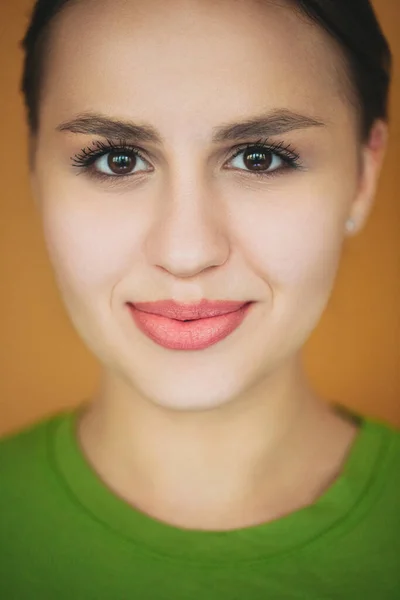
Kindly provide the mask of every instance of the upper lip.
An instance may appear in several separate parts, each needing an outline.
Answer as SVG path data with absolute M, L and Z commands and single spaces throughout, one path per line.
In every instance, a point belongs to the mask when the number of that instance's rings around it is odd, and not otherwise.
M 129 303 L 137 309 L 141 311 L 166 317 L 178 320 L 191 320 L 212 317 L 230 313 L 238 310 L 250 302 L 247 301 L 233 301 L 223 300 L 213 301 L 204 299 L 199 302 L 193 303 L 183 303 L 172 300 L 163 300 L 155 302 L 149 302 Z

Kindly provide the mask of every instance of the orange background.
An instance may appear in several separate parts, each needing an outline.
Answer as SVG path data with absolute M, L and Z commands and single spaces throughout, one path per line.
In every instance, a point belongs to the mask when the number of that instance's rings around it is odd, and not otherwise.
M 22 60 L 19 42 L 24 33 L 33 0 L 1 0 L 0 25 L 1 86 L 0 105 L 2 140 L 0 147 L 0 174 L 3 192 L 0 199 L 0 435 L 19 428 L 62 408 L 72 406 L 89 397 L 96 387 L 99 370 L 97 362 L 84 346 L 70 324 L 59 297 L 45 249 L 40 222 L 30 194 L 27 160 L 27 130 L 19 88 Z M 306 368 L 315 388 L 326 397 L 336 400 L 360 412 L 386 420 L 400 427 L 400 196 L 399 192 L 400 116 L 400 0 L 376 0 L 374 4 L 394 54 L 395 69 L 391 100 L 391 134 L 389 150 L 380 183 L 376 205 L 366 229 L 357 237 L 346 242 L 336 285 L 329 307 L 305 349 Z

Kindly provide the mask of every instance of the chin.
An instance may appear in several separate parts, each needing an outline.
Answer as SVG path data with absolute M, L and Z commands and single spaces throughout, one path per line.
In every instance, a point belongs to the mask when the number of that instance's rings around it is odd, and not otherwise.
M 186 397 L 179 400 L 176 396 L 171 398 L 157 398 L 152 400 L 152 403 L 160 409 L 183 413 L 184 412 L 190 413 L 209 412 L 223 407 L 232 402 L 231 398 L 224 399 L 218 398 L 200 397 L 190 398 Z
M 206 380 L 195 374 L 190 377 L 181 377 L 176 374 L 174 379 L 173 375 L 165 377 L 159 376 L 154 382 L 144 381 L 136 376 L 131 381 L 132 386 L 140 396 L 158 408 L 181 412 L 203 412 L 221 408 L 231 403 L 243 390 L 245 386 L 242 378 L 228 381 L 226 377 L 221 377 Z

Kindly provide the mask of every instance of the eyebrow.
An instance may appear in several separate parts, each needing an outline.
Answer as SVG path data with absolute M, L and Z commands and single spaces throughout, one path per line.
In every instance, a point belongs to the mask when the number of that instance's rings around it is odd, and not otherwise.
M 286 133 L 295 130 L 316 127 L 326 126 L 326 123 L 308 116 L 296 113 L 286 109 L 284 110 L 276 110 L 266 114 L 239 122 L 225 124 L 212 128 L 212 142 L 217 143 L 240 140 L 247 137 L 263 136 L 268 137 Z M 132 139 L 138 142 L 144 142 L 162 145 L 165 140 L 154 127 L 146 124 L 137 124 L 131 121 L 119 120 L 96 113 L 84 113 L 58 125 L 56 129 L 61 132 L 70 132 L 79 134 L 96 135 L 113 139 Z

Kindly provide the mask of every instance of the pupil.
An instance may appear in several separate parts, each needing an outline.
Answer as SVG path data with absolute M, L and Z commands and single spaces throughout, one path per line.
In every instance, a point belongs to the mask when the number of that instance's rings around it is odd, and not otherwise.
M 270 166 L 272 161 L 270 152 L 263 151 L 253 152 L 255 151 L 246 153 L 244 161 L 247 167 L 251 169 L 252 168 L 256 170 L 266 170 Z
M 110 153 L 108 160 L 108 166 L 114 173 L 119 174 L 132 170 L 134 166 L 134 162 L 135 158 L 131 156 L 123 154 L 116 154 Z

